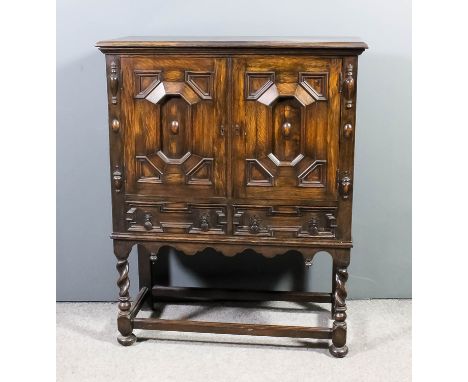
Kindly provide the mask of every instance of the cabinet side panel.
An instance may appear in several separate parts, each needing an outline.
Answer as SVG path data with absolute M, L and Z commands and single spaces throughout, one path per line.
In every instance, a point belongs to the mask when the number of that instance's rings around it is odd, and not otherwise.
M 124 205 L 125 183 L 125 173 L 123 165 L 124 127 L 121 118 L 121 91 L 122 81 L 120 59 L 120 55 L 106 55 L 107 94 L 108 96 L 108 114 L 109 136 L 110 158 L 111 191 L 112 199 L 113 231 L 121 231 L 124 227 Z

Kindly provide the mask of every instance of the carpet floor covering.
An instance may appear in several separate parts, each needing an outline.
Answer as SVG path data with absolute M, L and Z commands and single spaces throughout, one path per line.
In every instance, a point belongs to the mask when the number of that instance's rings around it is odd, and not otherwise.
M 403 382 L 411 380 L 411 300 L 350 300 L 348 304 L 348 356 L 342 359 L 333 358 L 328 351 L 328 341 L 282 338 L 135 330 L 138 341 L 130 347 L 123 347 L 117 343 L 116 315 L 118 306 L 114 303 L 56 303 L 57 382 L 113 381 L 203 382 L 284 381 L 344 381 L 374 382 L 393 381 Z M 184 304 L 160 305 L 155 312 L 141 311 L 139 317 L 153 316 L 162 318 L 271 324 L 317 326 L 331 326 L 329 304 L 303 304 L 283 302 L 262 303 Z

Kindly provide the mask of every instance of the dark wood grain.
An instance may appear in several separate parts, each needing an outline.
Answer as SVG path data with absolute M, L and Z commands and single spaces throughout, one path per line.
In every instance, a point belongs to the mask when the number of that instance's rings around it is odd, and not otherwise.
M 145 247 L 141 245 L 138 245 L 138 263 L 139 285 L 139 289 L 146 288 L 150 291 L 152 287 L 151 276 L 151 272 L 152 270 L 150 257 L 151 253 L 147 251 Z M 146 296 L 143 309 L 148 310 L 146 309 L 151 309 L 152 303 L 151 295 L 149 292 Z
M 130 319 L 134 319 L 138 313 L 142 306 L 147 294 L 149 293 L 149 290 L 145 287 L 144 287 L 140 289 L 140 291 L 137 296 L 134 303 L 132 305 L 129 314 Z
M 302 302 L 331 303 L 332 297 L 330 293 L 295 292 L 283 291 L 254 291 L 226 289 L 200 288 L 176 287 L 170 287 L 155 285 L 152 288 L 152 293 L 156 301 L 283 301 Z
M 339 122 L 339 76 L 341 68 L 341 60 L 326 58 L 303 58 L 276 56 L 256 56 L 243 58 L 234 58 L 233 77 L 237 86 L 233 94 L 234 106 L 233 123 L 242 127 L 242 134 L 235 134 L 233 144 L 236 154 L 233 178 L 235 182 L 234 195 L 239 198 L 260 199 L 278 199 L 287 196 L 293 200 L 336 200 L 336 179 L 339 133 L 336 127 Z M 290 136 L 285 137 L 281 129 L 285 123 L 291 124 Z
M 135 343 L 133 328 L 139 328 L 243 334 L 292 336 L 331 339 L 330 353 L 338 358 L 346 355 L 346 294 L 347 268 L 350 262 L 352 209 L 354 182 L 354 156 L 358 57 L 368 46 L 353 38 L 269 37 L 248 38 L 244 37 L 132 37 L 98 42 L 97 47 L 106 54 L 111 179 L 114 251 L 117 258 L 119 297 L 118 327 L 122 346 Z M 159 249 L 169 246 L 190 256 L 209 248 L 228 256 L 254 251 L 269 258 L 293 251 L 301 252 L 306 266 L 310 266 L 315 255 L 324 250 L 333 258 L 332 294 L 263 291 L 252 292 L 159 287 L 152 276 Z M 309 328 L 169 321 L 142 319 L 135 317 L 145 301 L 153 307 L 153 302 L 170 298 L 204 300 L 235 299 L 327 302 L 331 304 L 333 328 Z M 130 305 L 128 257 L 133 245 L 138 245 L 141 292 L 134 305 Z
M 331 49 L 337 48 L 354 49 L 368 49 L 367 44 L 358 38 L 333 36 L 315 37 L 300 36 L 296 37 L 268 36 L 263 37 L 253 36 L 247 36 L 243 37 L 235 36 L 199 36 L 195 37 L 191 36 L 131 36 L 122 38 L 100 41 L 95 44 L 101 49 L 122 47 L 133 48 L 139 47 L 144 48 L 163 48 L 167 47 L 188 48 L 278 48 Z
M 316 56 L 327 55 L 358 55 L 368 48 L 367 44 L 358 38 L 340 37 L 223 37 L 192 37 L 158 36 L 146 37 L 127 37 L 111 40 L 100 41 L 95 45 L 103 52 L 109 54 L 119 53 L 154 54 L 169 54 L 190 55 L 194 54 L 214 57 L 219 56 L 229 56 L 233 54 L 243 54 L 247 55 L 256 54 L 260 51 L 264 54 L 276 55 L 281 48 L 281 55 L 308 55 L 312 54 Z
M 160 46 L 177 44 L 180 47 L 186 47 L 186 44 L 202 44 L 205 46 L 216 46 L 220 44 L 228 44 L 232 45 L 241 44 L 247 46 L 257 46 L 258 44 L 269 45 L 274 45 L 277 47 L 282 44 L 297 44 L 310 45 L 314 47 L 327 46 L 331 44 L 343 44 L 347 47 L 353 47 L 357 45 L 361 47 L 368 48 L 367 44 L 358 37 L 350 36 L 128 36 L 124 37 L 101 41 L 96 43 L 96 46 L 122 44 L 126 44 L 133 45 L 142 43 L 154 46 Z
M 209 322 L 182 320 L 167 320 L 152 318 L 135 318 L 134 323 L 135 329 L 144 329 L 174 331 L 207 333 L 230 334 L 236 335 L 269 336 L 282 337 L 303 338 L 330 339 L 332 334 L 332 330 L 328 328 L 292 326 L 263 325 L 257 324 L 248 324 Z

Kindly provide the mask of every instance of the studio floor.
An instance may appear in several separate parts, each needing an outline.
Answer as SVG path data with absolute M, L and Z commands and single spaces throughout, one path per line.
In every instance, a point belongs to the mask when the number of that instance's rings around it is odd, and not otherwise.
M 372 382 L 395 381 L 411 381 L 411 300 L 348 300 L 348 357 L 341 359 L 333 358 L 328 351 L 328 342 L 297 339 L 134 330 L 139 340 L 132 347 L 123 347 L 117 343 L 116 315 L 118 306 L 114 303 L 57 303 L 57 382 L 113 381 L 203 382 L 256 381 L 347 381 Z M 160 318 L 313 326 L 330 325 L 329 305 L 272 302 L 260 304 L 226 304 L 222 306 L 185 304 L 163 305 L 155 314 Z M 151 312 L 143 311 L 138 316 L 149 316 Z

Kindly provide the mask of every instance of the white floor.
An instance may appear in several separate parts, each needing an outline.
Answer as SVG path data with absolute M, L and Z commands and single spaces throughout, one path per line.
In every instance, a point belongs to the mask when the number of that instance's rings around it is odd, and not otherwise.
M 115 303 L 57 303 L 57 381 L 108 381 L 112 382 L 129 381 L 187 382 L 192 381 L 214 382 L 271 381 L 344 381 L 374 382 L 389 381 L 411 381 L 411 300 L 362 300 L 348 302 L 348 337 L 349 355 L 343 359 L 337 359 L 330 356 L 327 347 L 327 343 L 296 339 L 134 330 L 139 340 L 132 347 L 123 347 L 117 343 L 116 317 L 117 307 Z M 277 302 L 259 305 L 229 304 L 221 308 L 204 305 L 169 305 L 162 309 L 162 318 L 173 318 L 212 321 L 318 326 L 330 324 L 328 306 L 317 304 L 308 306 L 292 303 Z M 141 312 L 139 316 L 145 316 L 150 312 Z

